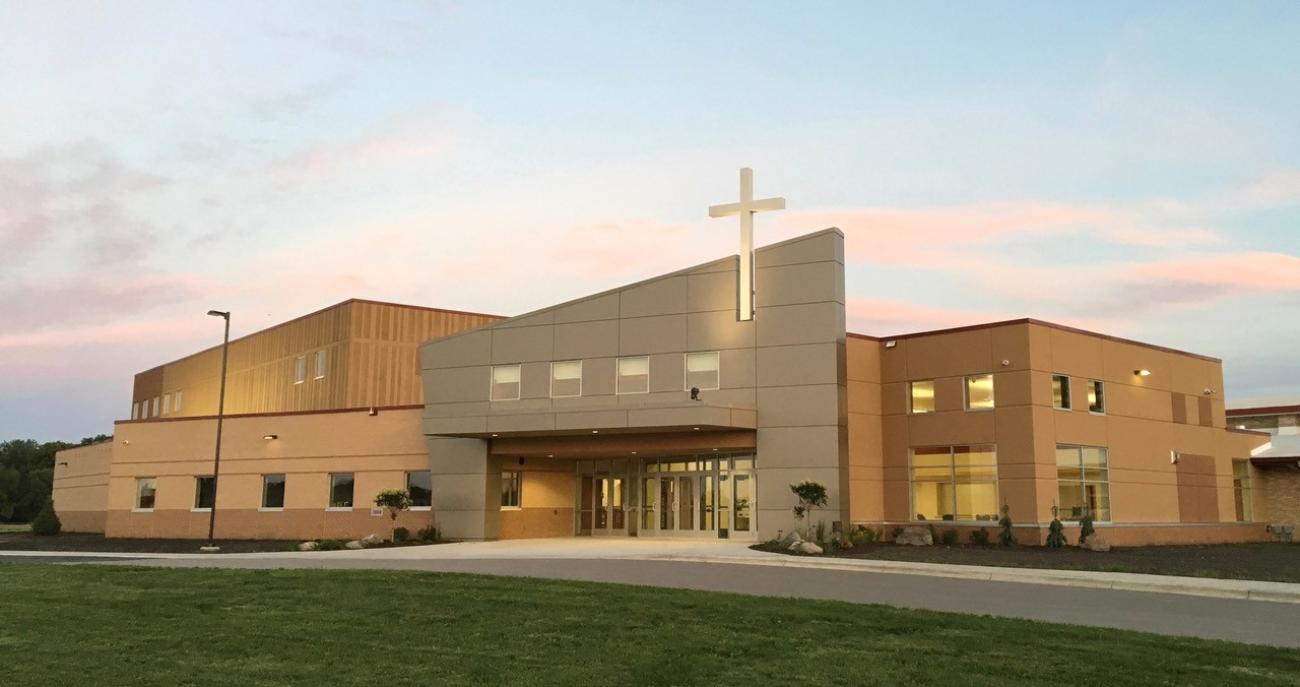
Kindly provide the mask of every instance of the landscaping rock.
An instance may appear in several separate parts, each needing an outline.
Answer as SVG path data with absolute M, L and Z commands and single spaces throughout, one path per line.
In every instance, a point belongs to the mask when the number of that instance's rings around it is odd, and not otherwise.
M 782 549 L 790 550 L 792 549 L 803 540 L 797 531 L 792 531 L 787 534 L 780 540 L 779 545 Z
M 314 541 L 306 541 L 299 544 L 297 548 L 298 551 L 314 551 L 318 550 L 319 546 L 318 542 Z
M 373 533 L 371 533 L 361 539 L 360 542 L 366 547 L 370 547 L 382 544 L 384 540 L 380 537 Z
M 932 534 L 928 528 L 924 527 L 907 527 L 896 537 L 894 543 L 902 545 L 923 546 L 932 546 L 934 542 Z
M 361 541 L 357 540 L 348 541 L 345 545 L 345 549 L 351 549 L 355 550 L 364 549 L 365 545 Z
M 1294 541 L 1295 525 L 1291 524 L 1271 524 L 1266 528 L 1273 536 L 1275 542 L 1290 543 Z
M 806 541 L 801 541 L 792 549 L 797 553 L 811 555 L 819 555 L 823 553 L 823 549 L 818 545 L 812 542 Z
M 1107 541 L 1102 535 L 1094 533 L 1086 541 L 1082 546 L 1090 551 L 1099 552 L 1108 552 L 1112 549 Z

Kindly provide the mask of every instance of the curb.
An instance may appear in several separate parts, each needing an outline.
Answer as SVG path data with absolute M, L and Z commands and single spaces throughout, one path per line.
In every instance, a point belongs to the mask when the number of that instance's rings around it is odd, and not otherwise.
M 1102 572 L 900 562 L 857 559 L 822 559 L 774 554 L 770 557 L 732 556 L 697 556 L 668 554 L 660 556 L 646 556 L 642 559 L 833 570 L 890 574 L 907 574 L 998 582 L 1037 584 L 1231 599 L 1300 604 L 1300 584 L 1264 581 L 1236 580 L 1128 573 Z

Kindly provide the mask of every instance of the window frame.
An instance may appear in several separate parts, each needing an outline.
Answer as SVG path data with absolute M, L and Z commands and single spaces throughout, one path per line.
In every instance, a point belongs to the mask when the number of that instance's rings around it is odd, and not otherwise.
M 133 512 L 142 513 L 153 513 L 156 506 L 157 494 L 157 479 L 155 475 L 148 477 L 137 477 Z M 151 498 L 153 499 L 150 506 L 146 507 L 141 506 L 142 488 L 144 482 L 150 482 L 152 491 Z
M 965 412 L 986 412 L 996 410 L 996 384 L 995 375 L 990 372 L 963 376 L 963 397 L 964 401 L 963 406 Z M 988 377 L 990 381 L 991 397 L 991 404 L 987 407 L 982 407 L 976 408 L 971 406 L 970 389 L 970 384 L 971 380 L 983 377 Z
M 410 487 L 412 474 L 425 474 L 429 475 L 429 495 L 430 501 L 429 505 L 420 506 L 414 505 L 414 499 L 412 498 L 412 504 L 408 510 L 419 512 L 432 511 L 432 487 L 433 479 L 431 470 L 417 470 L 415 471 L 406 471 L 404 477 L 404 486 L 409 498 L 411 495 L 411 491 Z
M 214 475 L 195 475 L 195 494 L 191 512 L 210 512 L 214 506 L 202 506 L 200 501 L 202 494 L 202 489 L 201 485 L 203 480 L 213 480 L 213 492 L 212 497 L 213 503 L 215 506 L 216 494 L 216 479 Z
M 306 355 L 299 355 L 295 357 L 293 372 L 293 383 L 295 385 L 304 383 L 306 378 Z
M 1089 484 L 1106 484 L 1107 518 L 1103 519 L 1094 516 L 1094 523 L 1113 523 L 1113 502 L 1111 496 L 1109 476 L 1110 471 L 1109 454 L 1109 448 L 1104 446 L 1077 444 L 1057 443 L 1054 450 L 1054 456 L 1063 449 L 1074 449 L 1078 458 L 1077 466 L 1080 472 L 1078 483 L 1082 500 L 1086 504 L 1086 489 Z M 1091 449 L 1100 450 L 1105 457 L 1106 473 L 1107 477 L 1105 481 L 1087 479 L 1088 469 L 1083 460 L 1083 449 Z M 1061 517 L 1061 507 L 1059 493 L 1061 481 L 1060 474 L 1061 465 L 1058 458 L 1056 462 L 1057 472 L 1057 493 L 1054 501 L 1058 508 L 1057 517 L 1062 523 L 1071 524 L 1077 524 L 1080 519 L 1072 517 Z
M 620 357 L 616 359 L 616 395 L 625 395 L 646 394 L 650 393 L 650 356 L 646 355 L 644 356 L 632 356 Z M 621 369 L 623 361 L 632 361 L 635 360 L 645 360 L 645 386 L 644 390 L 627 391 L 622 388 L 624 376 Z
M 151 417 L 159 417 L 161 408 L 161 401 L 159 396 L 155 396 L 152 400 L 152 412 Z
M 550 398 L 574 398 L 583 396 L 583 376 L 584 368 L 582 359 L 573 360 L 553 361 L 550 364 Z M 578 369 L 578 375 L 576 378 L 579 391 L 575 394 L 563 394 L 557 395 L 555 392 L 556 375 L 556 365 L 567 365 L 570 364 L 576 364 Z M 568 379 L 561 381 L 572 381 Z
M 262 479 L 262 493 L 260 502 L 259 511 L 264 512 L 280 512 L 284 510 L 284 504 L 287 494 L 287 475 L 284 473 L 267 473 L 261 475 Z M 282 486 L 281 495 L 281 506 L 267 506 L 268 477 L 279 477 Z
M 1104 380 L 1094 379 L 1089 379 L 1089 392 L 1090 398 L 1094 396 L 1099 400 L 1099 409 L 1094 410 L 1093 406 L 1095 405 L 1091 400 L 1089 403 L 1089 413 L 1096 415 L 1106 415 L 1106 399 L 1105 384 Z
M 934 379 L 927 380 L 912 380 L 907 382 L 907 396 L 908 414 L 913 415 L 934 414 L 937 409 L 937 393 Z M 915 403 L 914 386 L 917 384 L 929 384 L 931 393 L 930 402 L 931 409 L 927 410 L 915 410 Z
M 916 522 L 987 526 L 997 521 L 997 514 L 986 520 L 959 520 L 955 511 L 952 520 L 945 520 L 941 514 L 939 520 L 922 520 L 916 518 L 917 514 L 915 486 L 918 482 L 915 478 L 915 458 L 917 450 L 946 448 L 948 452 L 949 483 L 954 489 L 954 512 L 957 508 L 956 492 L 957 480 L 956 448 L 974 449 L 978 447 L 987 448 L 992 455 L 993 476 L 991 480 L 982 480 L 963 482 L 963 484 L 992 484 L 994 488 L 994 504 L 1000 503 L 1000 475 L 997 444 L 962 444 L 909 447 L 908 452 L 908 470 L 909 522 Z M 926 483 L 942 483 L 929 480 L 922 480 Z
M 522 395 L 522 363 L 514 363 L 510 364 L 492 365 L 489 370 L 489 402 L 507 402 L 520 400 Z M 497 384 L 496 377 L 496 370 L 505 368 L 515 368 L 517 379 L 513 382 L 516 386 L 516 392 L 514 397 L 495 398 L 495 392 Z
M 320 380 L 325 378 L 327 369 L 328 359 L 328 353 L 326 349 L 322 349 L 315 352 L 314 357 L 314 361 L 313 380 Z
M 172 412 L 177 413 L 181 412 L 182 408 L 183 390 L 175 390 L 173 397 L 173 403 Z
M 172 410 L 171 411 L 172 394 L 169 392 L 163 394 L 162 399 L 162 414 L 167 415 L 171 414 Z
M 140 412 L 141 402 L 137 401 L 132 404 L 132 413 L 131 420 L 140 420 Z
M 519 470 L 502 470 L 502 499 L 500 510 L 505 511 L 511 511 L 522 510 L 522 481 L 523 472 Z M 514 494 L 513 504 L 506 504 L 508 494 Z M 511 485 L 509 489 L 505 488 L 508 479 Z
M 1065 411 L 1072 411 L 1072 379 L 1069 374 L 1052 373 L 1051 377 L 1052 389 L 1052 404 L 1054 409 Z M 1056 385 L 1059 379 L 1061 382 L 1061 389 L 1062 391 L 1059 405 L 1056 393 Z
M 341 512 L 353 511 L 356 506 L 355 492 L 356 492 L 356 472 L 329 472 L 329 479 L 327 497 L 327 511 Z M 334 506 L 335 478 L 347 475 L 352 479 L 352 492 L 349 506 Z
M 697 388 L 702 392 L 707 391 L 716 391 L 721 389 L 721 366 L 720 351 L 697 351 L 683 353 L 683 390 L 688 391 L 693 388 L 690 382 L 690 361 L 692 356 L 712 356 L 716 363 L 715 367 L 713 371 L 716 377 L 715 385 L 711 387 L 707 387 L 701 386 Z

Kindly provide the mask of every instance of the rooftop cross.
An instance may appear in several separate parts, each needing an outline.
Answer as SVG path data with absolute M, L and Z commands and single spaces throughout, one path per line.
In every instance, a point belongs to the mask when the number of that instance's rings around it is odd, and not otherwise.
M 758 212 L 785 209 L 785 198 L 777 197 L 757 200 L 753 200 L 753 173 L 751 168 L 741 168 L 740 173 L 740 202 L 710 206 L 709 211 L 710 218 L 740 215 L 740 268 L 738 274 L 738 292 L 737 315 L 739 321 L 748 321 L 754 318 L 753 215 Z

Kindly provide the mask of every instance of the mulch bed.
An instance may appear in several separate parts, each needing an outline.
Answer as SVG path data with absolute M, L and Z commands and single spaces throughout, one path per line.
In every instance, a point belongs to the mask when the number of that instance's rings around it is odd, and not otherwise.
M 841 557 L 913 562 L 1051 569 L 1063 569 L 1274 581 L 1300 583 L 1300 544 L 1254 543 L 1246 544 L 1116 547 L 1106 554 L 1075 548 L 975 546 L 970 545 L 917 547 L 888 544 L 868 545 L 833 555 Z M 771 550 L 764 544 L 752 548 Z
M 199 548 L 206 541 L 189 539 L 110 539 L 98 534 L 62 534 L 55 536 L 39 537 L 28 534 L 0 534 L 0 551 L 9 550 L 134 553 L 197 553 Z M 217 540 L 223 553 L 250 553 L 292 550 L 296 548 L 298 541 L 268 540 Z

